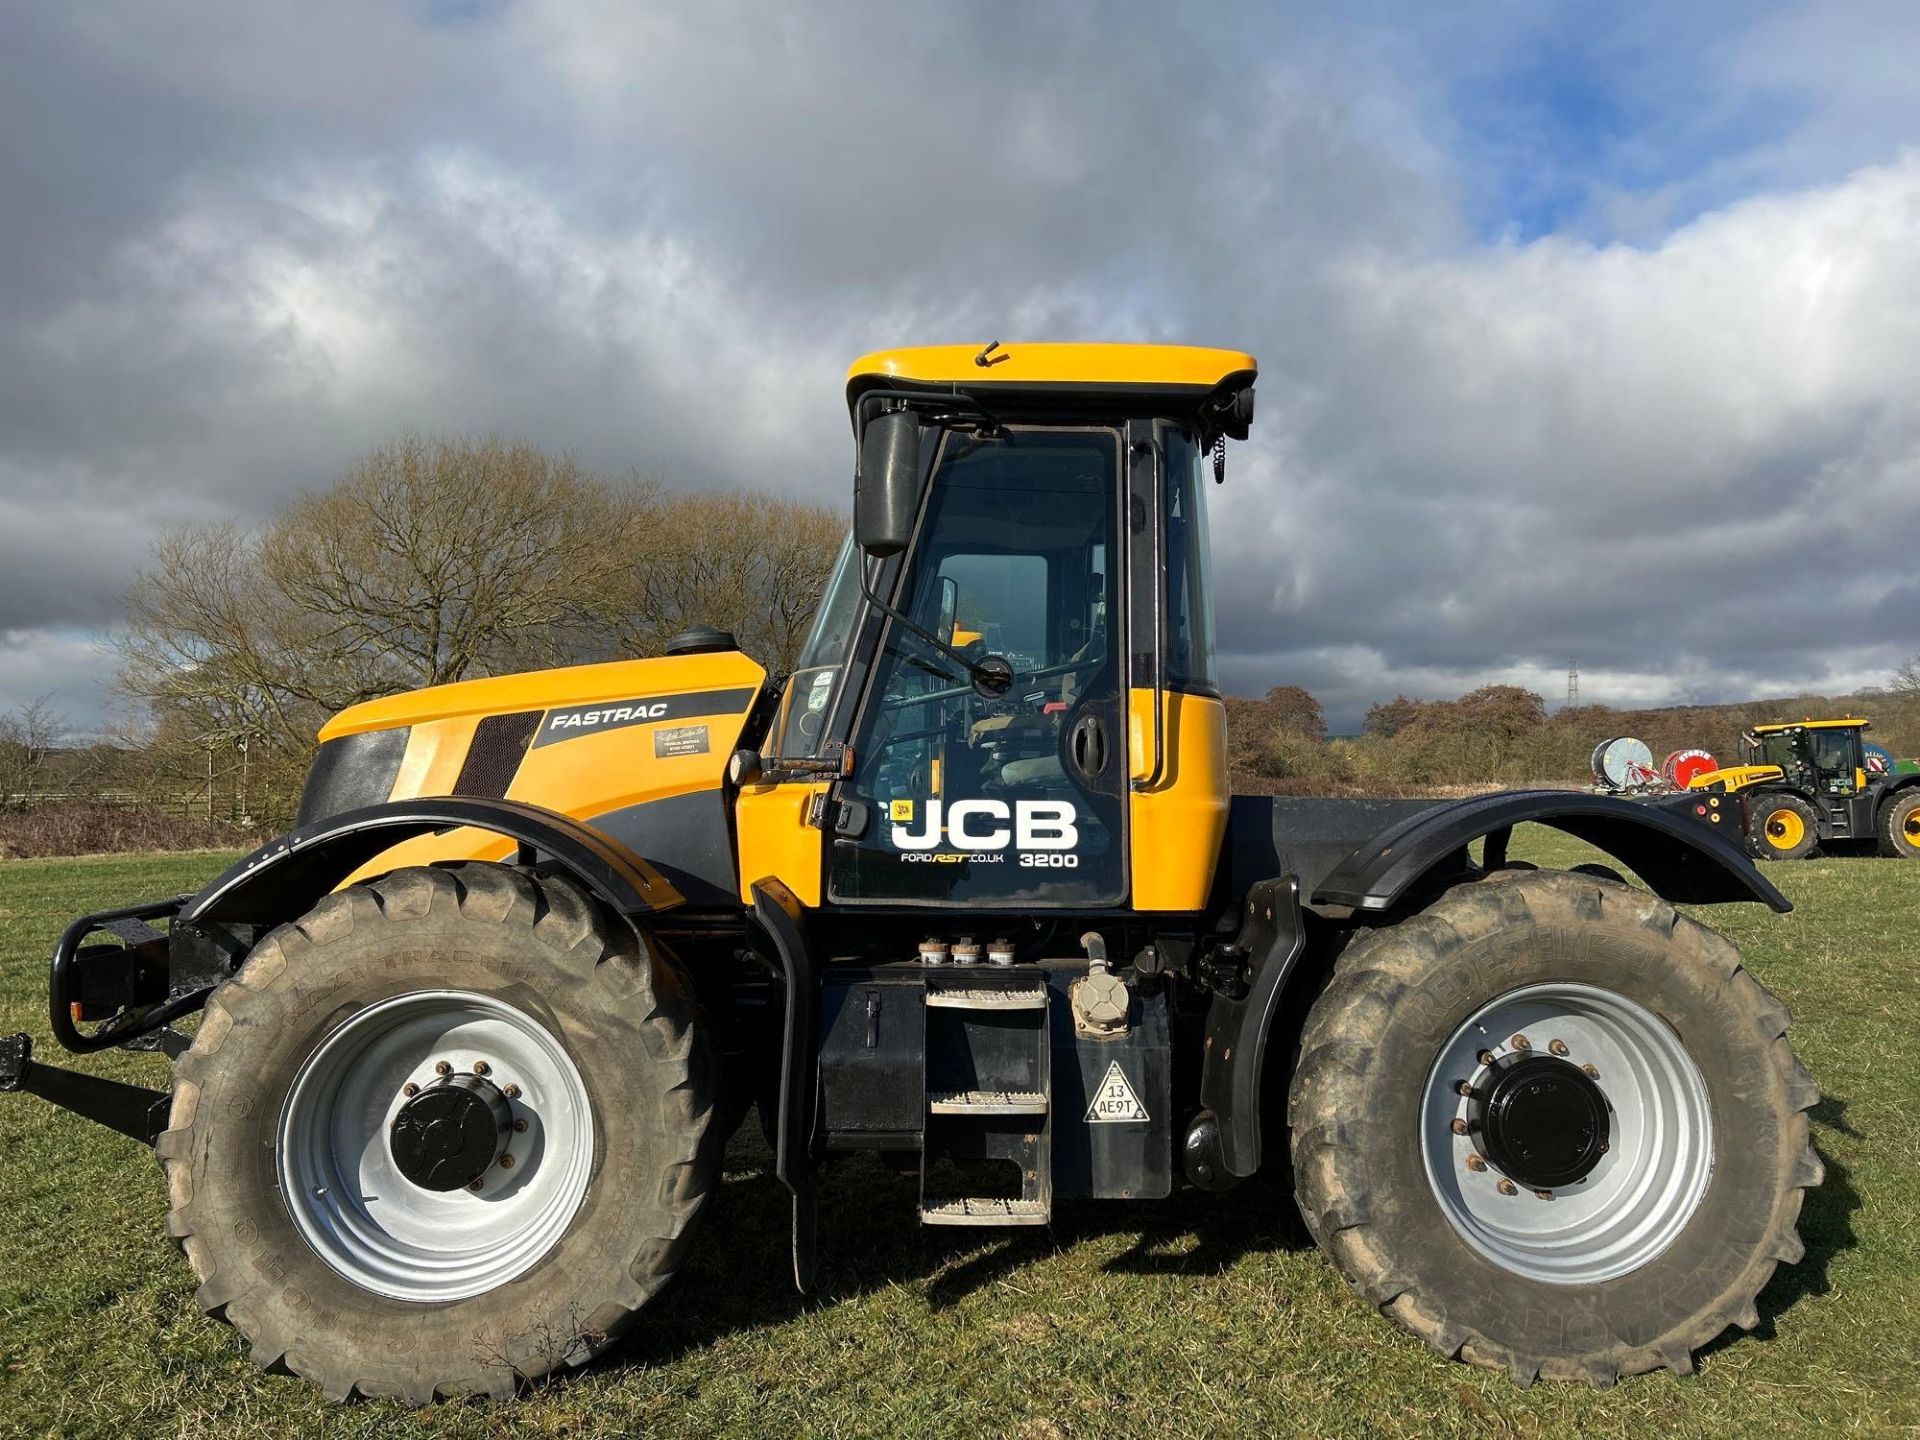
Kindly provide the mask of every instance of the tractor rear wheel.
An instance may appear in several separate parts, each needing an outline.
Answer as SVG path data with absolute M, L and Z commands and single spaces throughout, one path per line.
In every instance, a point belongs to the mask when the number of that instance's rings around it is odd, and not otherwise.
M 1819 1094 L 1786 1041 L 1787 1009 L 1744 971 L 1732 945 L 1641 890 L 1593 876 L 1504 872 L 1450 890 L 1422 913 L 1354 941 L 1309 1016 L 1291 1092 L 1292 1151 L 1299 1204 L 1311 1231 L 1359 1293 L 1444 1356 L 1509 1371 L 1515 1380 L 1585 1379 L 1598 1386 L 1657 1367 L 1689 1372 L 1695 1351 L 1728 1329 L 1758 1324 L 1755 1299 L 1777 1266 L 1802 1256 L 1796 1226 L 1805 1190 L 1822 1179 L 1805 1115 Z
M 170 1232 L 180 1239 L 200 1280 L 199 1303 L 247 1335 L 257 1364 L 305 1375 L 332 1397 L 394 1396 L 418 1403 L 461 1393 L 510 1394 L 518 1384 L 597 1354 L 666 1282 L 684 1254 L 691 1226 L 717 1176 L 716 1084 L 692 992 L 673 963 L 568 882 L 486 863 L 399 871 L 328 897 L 298 922 L 274 929 L 210 1001 L 193 1044 L 177 1063 L 170 1127 L 156 1146 L 169 1174 Z
M 1786 860 L 1804 858 L 1812 852 L 1818 842 L 1817 820 L 1812 806 L 1799 796 L 1788 793 L 1769 793 L 1756 797 L 1749 802 L 1749 848 L 1756 858 Z
M 1911 859 L 1920 858 L 1920 785 L 1896 793 L 1881 810 L 1881 852 L 1888 857 Z

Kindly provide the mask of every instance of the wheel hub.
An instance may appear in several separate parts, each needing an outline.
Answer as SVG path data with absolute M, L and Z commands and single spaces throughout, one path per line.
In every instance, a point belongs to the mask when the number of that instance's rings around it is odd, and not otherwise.
M 1610 1146 L 1609 1104 L 1597 1083 L 1578 1066 L 1557 1057 L 1528 1054 L 1506 1056 L 1493 1066 L 1491 1082 L 1477 1085 L 1468 1108 L 1468 1127 L 1481 1154 L 1502 1173 L 1530 1189 L 1551 1190 L 1578 1183 L 1592 1173 Z
M 473 1074 L 456 1074 L 445 1077 L 415 1094 L 400 1107 L 389 1128 L 388 1144 L 396 1168 L 410 1183 L 429 1191 L 448 1192 L 474 1184 L 501 1158 L 512 1135 L 513 1117 L 506 1098 L 489 1080 Z

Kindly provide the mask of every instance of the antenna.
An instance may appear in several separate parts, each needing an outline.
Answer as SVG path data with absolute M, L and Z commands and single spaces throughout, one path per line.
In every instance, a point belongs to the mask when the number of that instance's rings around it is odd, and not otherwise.
M 1576 661 L 1570 660 L 1567 677 L 1566 698 L 1565 705 L 1570 708 L 1577 706 L 1579 701 L 1579 674 Z

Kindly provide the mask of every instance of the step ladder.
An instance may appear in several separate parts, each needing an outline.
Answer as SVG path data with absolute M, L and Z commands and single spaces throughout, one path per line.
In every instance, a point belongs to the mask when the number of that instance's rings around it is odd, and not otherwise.
M 922 1149 L 920 1219 L 927 1225 L 1045 1226 L 1051 1218 L 1051 1092 L 1049 1018 L 1050 993 L 1044 978 L 1033 973 L 970 971 L 927 977 L 925 1066 L 926 1114 Z M 997 1196 L 950 1196 L 929 1191 L 929 1175 L 945 1160 L 1006 1162 L 1017 1169 L 1017 1193 L 1010 1173 L 1006 1194 Z

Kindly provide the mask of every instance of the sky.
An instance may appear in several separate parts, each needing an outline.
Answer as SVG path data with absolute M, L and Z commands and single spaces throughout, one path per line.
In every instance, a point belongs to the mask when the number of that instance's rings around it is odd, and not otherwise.
M 687 490 L 744 485 L 843 507 L 851 502 L 843 371 L 853 356 L 892 344 L 1068 339 L 1170 340 L 1249 349 L 1261 359 L 1258 420 L 1212 501 L 1223 675 L 1234 692 L 1305 684 L 1345 730 L 1376 700 L 1522 682 L 1557 702 L 1575 660 L 1585 702 L 1676 704 L 1876 685 L 1920 645 L 1920 8 L 1907 3 L 1435 4 L 858 3 L 649 5 L 629 0 L 336 0 L 328 5 L 15 1 L 0 9 L 0 711 L 46 693 L 80 733 L 113 713 L 111 636 L 128 582 L 168 526 L 263 518 L 401 432 L 502 433 Z

